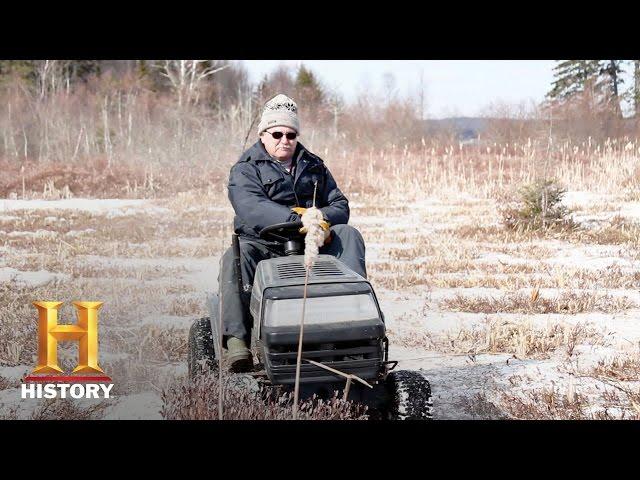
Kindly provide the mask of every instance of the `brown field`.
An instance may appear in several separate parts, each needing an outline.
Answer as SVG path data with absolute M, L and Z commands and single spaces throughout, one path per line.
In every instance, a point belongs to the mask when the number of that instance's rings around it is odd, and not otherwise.
M 639 418 L 639 306 L 640 267 L 639 144 L 614 142 L 597 151 L 584 144 L 561 144 L 550 154 L 536 142 L 505 146 L 433 145 L 338 151 L 317 147 L 352 204 L 351 221 L 365 236 L 369 274 L 386 315 L 393 358 L 400 360 L 399 368 L 423 368 L 431 374 L 436 418 Z M 206 314 L 205 295 L 217 288 L 218 257 L 230 244 L 232 212 L 225 193 L 226 173 L 234 158 L 230 156 L 214 165 L 199 162 L 175 175 L 175 165 L 97 160 L 80 168 L 56 162 L 3 163 L 0 208 L 0 416 L 8 418 L 216 418 L 201 388 L 185 384 L 187 331 L 192 320 Z M 60 401 L 29 405 L 15 401 L 18 377 L 33 368 L 36 345 L 34 300 L 94 300 L 105 301 L 100 320 L 102 366 L 114 379 L 117 398 L 109 403 L 81 406 Z M 565 198 L 578 227 L 517 232 L 502 226 L 500 209 L 517 188 L 545 174 L 570 190 Z M 358 418 L 363 413 L 337 403 L 310 407 L 309 418 Z M 287 418 L 288 412 L 276 406 L 260 415 L 250 406 L 236 411 L 239 418 Z M 64 365 L 74 365 L 74 347 L 60 349 Z M 61 315 L 71 321 L 72 309 L 67 304 Z M 128 204 L 95 199 L 142 200 Z

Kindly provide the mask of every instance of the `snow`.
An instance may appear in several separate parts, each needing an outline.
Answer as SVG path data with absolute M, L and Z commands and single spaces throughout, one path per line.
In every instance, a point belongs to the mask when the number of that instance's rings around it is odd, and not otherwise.
M 95 214 L 103 214 L 108 218 L 112 218 L 129 215 L 135 215 L 142 212 L 147 215 L 152 214 L 160 214 L 171 213 L 168 208 L 153 206 L 152 201 L 144 199 L 89 199 L 76 198 L 72 199 L 52 200 L 16 200 L 4 199 L 0 200 L 0 212 L 6 212 L 24 210 L 72 210 L 89 212 Z
M 148 420 L 162 419 L 160 412 L 162 405 L 162 401 L 159 395 L 153 392 L 142 393 L 127 395 L 117 397 L 116 404 L 107 407 L 102 418 L 106 420 L 116 420 L 120 419 L 133 420 L 137 419 Z
M 35 231 L 14 231 L 6 233 L 7 236 L 11 238 L 32 238 L 53 239 L 57 237 L 58 233 L 54 231 L 39 229 Z
M 536 261 L 535 259 L 521 258 L 517 258 L 513 256 L 505 254 L 493 252 L 480 254 L 477 258 L 473 260 L 473 263 L 488 264 L 497 264 L 520 265 L 524 265 L 529 264 Z
M 0 377 L 2 377 L 13 380 L 19 380 L 29 373 L 34 369 L 34 365 L 18 365 L 16 366 L 0 366 Z
M 186 281 L 193 285 L 199 291 L 206 291 L 208 292 L 217 291 L 217 281 L 220 256 L 195 258 L 183 257 L 145 258 L 125 257 L 106 257 L 94 255 L 80 255 L 76 258 L 82 259 L 82 263 L 106 266 L 114 266 L 134 268 L 151 267 L 161 267 L 165 268 L 172 267 L 184 267 L 186 271 L 177 277 Z
M 625 268 L 634 269 L 640 268 L 640 261 L 632 261 L 621 257 L 621 246 L 594 245 L 583 247 L 574 246 L 574 248 L 561 250 L 555 256 L 542 260 L 546 263 L 553 265 L 558 265 L 576 267 L 593 270 L 602 270 L 612 266 L 617 266 Z
M 562 198 L 562 204 L 570 208 L 574 208 L 584 206 L 598 204 L 607 202 L 611 200 L 611 196 L 606 194 L 600 194 L 587 191 L 567 191 Z
M 558 314 L 473 313 L 448 311 L 442 302 L 455 296 L 499 298 L 516 290 L 485 288 L 432 288 L 417 286 L 398 291 L 376 287 L 376 293 L 386 320 L 390 341 L 390 359 L 399 361 L 398 369 L 425 370 L 432 386 L 435 418 L 448 419 L 479 418 L 466 409 L 476 394 L 486 395 L 491 401 L 500 391 L 515 395 L 556 385 L 565 389 L 571 379 L 562 347 L 548 359 L 518 359 L 507 353 L 469 355 L 430 350 L 429 338 L 456 334 L 462 329 L 483 328 L 487 321 L 499 319 L 527 323 L 536 328 L 557 324 L 587 324 L 598 329 L 606 338 L 606 345 L 576 345 L 572 361 L 586 367 L 599 359 L 636 351 L 640 346 L 640 308 L 612 314 L 587 312 L 574 315 Z M 471 278 L 480 274 L 500 278 L 502 274 L 485 273 L 482 266 L 491 264 L 528 265 L 539 270 L 536 274 L 523 273 L 532 283 L 551 266 L 575 270 L 600 270 L 619 265 L 623 272 L 636 273 L 640 267 L 640 258 L 620 245 L 587 245 L 552 239 L 540 239 L 533 242 L 503 243 L 460 241 L 473 243 L 475 249 L 467 256 L 475 266 L 472 272 L 440 273 L 438 277 Z M 387 263 L 390 249 L 402 250 L 414 248 L 411 242 L 399 242 L 390 235 L 379 236 L 379 232 L 437 232 L 457 225 L 495 222 L 491 201 L 467 197 L 462 205 L 458 194 L 454 200 L 426 198 L 414 203 L 406 215 L 353 215 L 352 224 L 362 228 L 364 237 L 375 232 L 376 242 L 367 243 L 367 263 Z M 47 211 L 44 226 L 62 223 L 65 211 L 83 211 L 109 218 L 130 215 L 160 215 L 182 207 L 185 212 L 216 212 L 221 215 L 232 211 L 228 206 L 181 205 L 154 200 L 73 199 L 50 201 L 0 200 L 0 224 L 22 220 L 11 213 L 23 210 Z M 206 293 L 217 291 L 219 256 L 203 258 L 175 257 L 147 258 L 76 255 L 75 260 L 84 264 L 142 269 L 152 267 L 174 269 L 174 273 L 152 283 L 164 286 L 179 279 L 194 289 L 188 296 L 205 299 Z M 618 214 L 632 222 L 640 218 L 640 202 L 624 202 L 616 196 L 573 190 L 565 196 L 565 205 L 578 209 L 573 216 L 586 227 L 600 228 Z M 142 393 L 116 395 L 104 412 L 107 419 L 160 418 L 161 399 L 159 391 L 146 384 Z M 67 280 L 68 276 L 46 271 L 24 272 L 0 266 L 0 281 L 35 287 L 56 280 Z M 113 328 L 131 329 L 132 325 L 154 325 L 162 329 L 177 328 L 185 334 L 192 317 L 162 314 L 136 318 L 135 323 L 114 324 Z M 152 362 L 155 386 L 160 388 L 187 374 L 186 359 L 170 363 Z M 19 389 L 9 388 L 0 392 L 0 416 L 15 407 L 20 418 L 27 418 L 38 404 L 32 401 L 20 401 Z M 41 229 L 5 233 L 11 240 L 60 237 L 59 232 Z M 33 369 L 33 365 L 0 366 L 0 376 L 15 381 Z M 596 295 L 626 296 L 640 304 L 640 291 L 603 289 L 590 292 Z M 177 236 L 168 240 L 186 252 L 207 239 Z M 136 358 L 117 351 L 100 350 L 100 359 L 105 362 Z M 594 380 L 575 378 L 575 390 L 581 394 L 593 394 Z M 562 293 L 560 289 L 541 288 L 540 295 L 548 299 Z M 94 229 L 68 231 L 67 237 L 94 235 Z M 417 264 L 427 261 L 432 257 L 421 257 L 392 263 Z M 418 343 L 401 340 L 425 337 L 424 347 L 406 347 Z M 434 236 L 436 251 L 449 238 Z M 352 202 L 352 209 L 369 207 L 363 203 Z M 463 250 L 456 247 L 451 253 L 453 259 Z M 384 236 L 396 241 L 383 242 Z
M 33 271 L 20 271 L 13 268 L 3 267 L 0 270 L 0 282 L 12 282 L 22 286 L 37 287 L 45 285 L 57 280 L 60 281 L 70 279 L 69 275 L 57 273 L 52 273 L 45 270 Z
M 72 237 L 78 237 L 88 235 L 90 235 L 97 232 L 95 231 L 97 230 L 90 228 L 82 230 L 74 230 L 68 231 L 65 235 L 65 236 Z

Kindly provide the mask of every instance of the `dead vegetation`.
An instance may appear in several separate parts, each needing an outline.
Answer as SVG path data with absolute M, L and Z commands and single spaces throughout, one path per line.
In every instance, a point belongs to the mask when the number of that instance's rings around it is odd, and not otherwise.
M 460 294 L 442 301 L 441 307 L 454 311 L 490 314 L 491 313 L 562 314 L 574 315 L 579 313 L 590 312 L 617 313 L 637 307 L 637 304 L 625 296 L 614 296 L 589 292 L 571 291 L 562 293 L 552 298 L 543 297 L 539 294 L 539 290 L 534 288 L 530 293 L 519 292 L 511 293 L 496 297 L 484 296 L 467 296 Z
M 397 335 L 392 331 L 390 337 L 401 346 L 419 348 L 455 354 L 477 355 L 482 354 L 510 354 L 518 358 L 548 359 L 555 351 L 561 351 L 565 357 L 572 357 L 576 346 L 585 344 L 603 346 L 608 344 L 609 336 L 592 325 L 580 323 L 573 325 L 562 323 L 549 323 L 545 326 L 537 326 L 530 319 L 508 320 L 486 316 L 479 324 L 469 328 L 464 327 L 438 335 L 419 333 Z
M 640 353 L 636 353 L 631 355 L 619 355 L 599 360 L 590 373 L 592 376 L 609 379 L 621 382 L 640 382 Z
M 196 382 L 179 381 L 161 394 L 163 403 L 161 413 L 163 419 L 178 420 L 191 420 L 195 419 L 218 420 L 218 389 L 217 379 L 212 376 L 201 376 Z M 291 394 L 279 396 L 264 395 L 260 392 L 228 385 L 224 390 L 223 411 L 225 420 L 291 420 L 293 416 Z M 366 408 L 353 402 L 345 401 L 335 395 L 331 399 L 325 400 L 314 397 L 299 403 L 298 420 L 367 420 Z
M 184 330 L 173 327 L 164 327 L 152 324 L 139 326 L 135 325 L 130 327 L 114 328 L 106 330 L 103 336 L 106 347 L 121 354 L 128 354 L 139 362 L 163 362 L 167 363 L 183 361 L 187 354 L 187 337 Z M 186 322 L 185 327 L 190 326 Z
M 14 382 L 4 377 L 0 376 L 0 390 L 4 390 L 4 389 L 17 387 L 17 382 Z
M 0 162 L 0 167 L 5 174 L 0 182 L 0 198 L 41 198 L 54 199 L 80 197 L 119 198 L 155 198 L 169 196 L 178 192 L 205 188 L 213 183 L 219 183 L 226 173 L 214 165 L 208 168 L 183 168 L 180 175 L 176 176 L 171 168 L 160 168 L 135 162 L 128 162 L 109 163 L 104 156 L 98 156 L 84 164 L 55 162 L 16 162 L 6 161 Z
M 632 221 L 620 215 L 615 215 L 609 222 L 600 228 L 583 231 L 579 238 L 582 243 L 589 243 L 603 245 L 629 245 L 636 248 L 640 247 L 640 224 Z
M 223 186 L 227 176 L 214 177 L 204 168 L 202 180 L 193 178 L 171 184 L 157 179 L 175 177 L 175 169 L 148 168 L 142 177 L 132 174 L 115 180 L 111 186 L 88 193 L 74 187 L 73 178 L 66 173 L 41 186 L 37 172 L 49 167 L 28 164 L 25 192 L 11 188 L 18 198 L 62 198 L 83 195 L 157 199 L 147 208 L 112 214 L 53 210 L 8 212 L 0 217 L 0 243 L 3 265 L 23 271 L 43 270 L 70 275 L 68 279 L 41 288 L 8 286 L 0 291 L 0 324 L 5 334 L 0 339 L 1 365 L 33 365 L 35 322 L 35 310 L 29 303 L 46 295 L 69 302 L 85 294 L 106 301 L 101 323 L 101 351 L 121 354 L 123 359 L 106 361 L 103 367 L 114 378 L 118 395 L 165 391 L 164 418 L 217 418 L 217 399 L 204 389 L 188 386 L 179 376 L 186 357 L 186 329 L 190 318 L 202 315 L 204 306 L 189 276 L 191 258 L 211 258 L 211 263 L 229 245 L 232 214 Z M 532 177 L 522 148 L 512 156 L 461 149 L 394 149 L 323 154 L 346 194 L 353 201 L 352 222 L 358 223 L 368 245 L 378 245 L 374 256 L 368 248 L 369 277 L 375 288 L 384 287 L 410 295 L 434 288 L 497 288 L 509 293 L 492 298 L 457 295 L 442 302 L 441 307 L 460 312 L 535 314 L 615 313 L 638 307 L 628 297 L 591 293 L 598 289 L 638 289 L 640 276 L 635 269 L 616 265 L 597 269 L 551 264 L 548 260 L 580 245 L 620 245 L 611 255 L 630 262 L 639 259 L 636 223 L 621 217 L 595 228 L 506 229 L 499 224 L 495 196 L 512 185 L 526 184 Z M 476 326 L 452 330 L 443 336 L 435 336 L 416 323 L 415 329 L 389 329 L 392 344 L 437 351 L 444 355 L 506 354 L 528 359 L 575 357 L 577 345 L 608 345 L 608 335 L 592 325 L 553 323 L 541 327 L 526 319 L 504 320 L 487 317 Z M 547 391 L 539 397 L 522 397 L 509 408 L 486 400 L 481 418 L 589 418 L 588 398 L 575 397 L 573 402 L 562 404 L 563 391 Z M 613 165 L 599 157 L 591 162 L 568 155 L 558 159 L 556 176 L 572 189 L 614 191 L 619 172 L 610 176 L 601 168 Z M 267 408 L 230 395 L 226 410 L 232 418 L 290 418 L 290 407 L 276 403 Z M 307 418 L 362 418 L 366 413 L 355 413 L 335 400 L 308 406 Z M 621 366 L 603 365 L 601 375 L 621 381 L 632 378 L 633 362 Z M 153 321 L 156 315 L 184 316 L 185 328 Z M 564 290 L 555 297 L 532 292 L 545 287 Z M 100 416 L 51 406 L 68 416 Z M 638 159 L 627 153 L 619 158 L 620 168 Z M 628 395 L 611 387 L 608 395 L 626 399 Z M 528 403 L 539 402 L 527 413 Z M 360 153 L 371 163 L 360 162 Z
M 466 403 L 465 408 L 468 413 L 482 418 L 501 419 L 536 420 L 640 420 L 640 392 L 615 386 L 601 387 L 596 397 L 578 393 L 572 379 L 566 387 L 550 386 L 539 389 L 531 389 L 519 394 L 515 394 L 503 391 L 498 393 L 495 399 L 488 399 L 487 394 L 478 393 Z
M 108 405 L 106 402 L 100 402 L 89 406 L 83 407 L 76 402 L 70 399 L 65 399 L 57 398 L 55 399 L 45 399 L 44 404 L 35 410 L 31 415 L 31 419 L 36 420 L 87 420 L 98 419 Z

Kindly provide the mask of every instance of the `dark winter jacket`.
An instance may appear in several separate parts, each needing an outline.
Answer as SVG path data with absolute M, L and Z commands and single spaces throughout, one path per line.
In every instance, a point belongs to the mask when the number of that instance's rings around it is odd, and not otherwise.
M 316 201 L 316 205 L 322 212 L 326 220 L 332 225 L 349 223 L 349 207 L 347 199 L 337 186 L 335 180 L 321 159 L 307 150 L 298 142 L 293 158 L 293 176 L 267 153 L 262 143 L 259 139 L 255 144 L 242 154 L 237 163 L 231 168 L 228 186 L 228 195 L 236 214 L 234 221 L 235 232 L 240 235 L 250 237 L 258 237 L 259 231 L 269 225 L 291 221 L 299 220 L 299 216 L 291 211 L 291 207 L 298 206 L 309 208 L 313 203 L 314 181 L 318 181 Z

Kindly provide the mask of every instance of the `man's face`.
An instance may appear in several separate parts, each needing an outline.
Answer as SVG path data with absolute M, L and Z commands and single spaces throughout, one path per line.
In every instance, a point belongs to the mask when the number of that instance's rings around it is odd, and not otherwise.
M 297 142 L 297 138 L 292 140 L 287 139 L 287 133 L 296 133 L 296 131 L 289 127 L 279 126 L 277 127 L 271 127 L 261 134 L 261 140 L 263 143 L 267 152 L 273 157 L 280 161 L 288 162 L 292 157 L 296 147 Z M 272 134 L 277 132 L 280 132 L 284 134 L 278 139 L 274 138 Z

